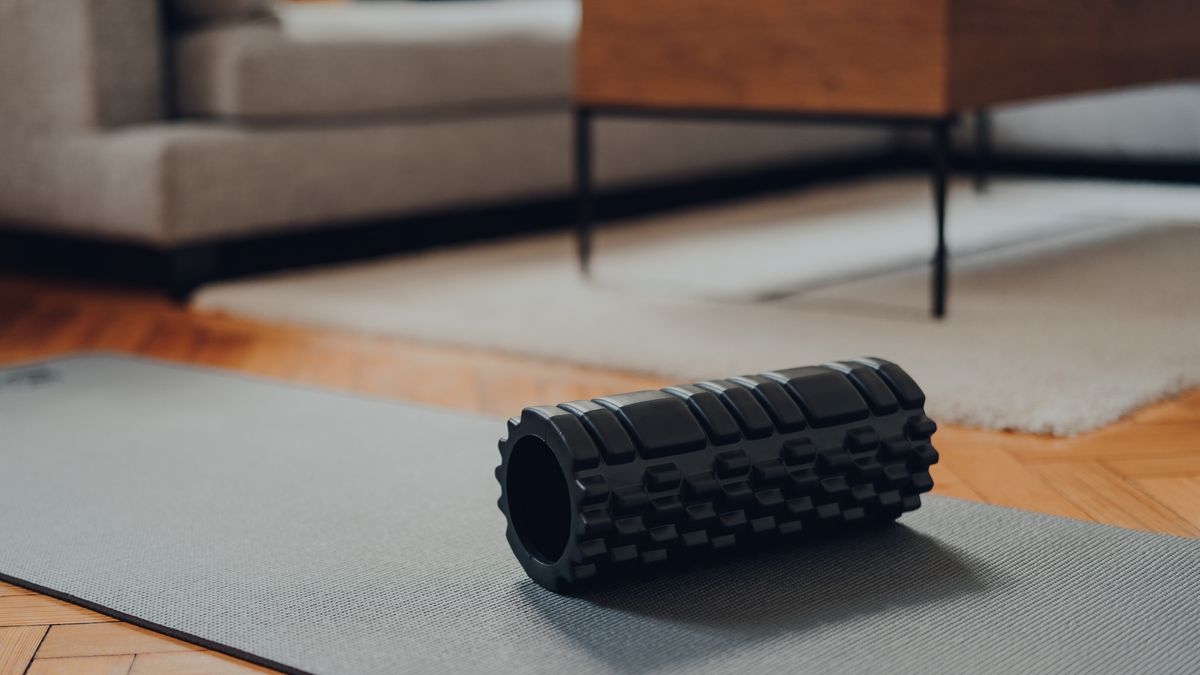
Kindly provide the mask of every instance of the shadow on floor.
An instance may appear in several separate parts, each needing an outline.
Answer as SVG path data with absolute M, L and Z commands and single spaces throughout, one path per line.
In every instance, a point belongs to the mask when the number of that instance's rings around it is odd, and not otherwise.
M 804 641 L 809 635 L 893 613 L 900 622 L 908 612 L 903 610 L 985 590 L 980 563 L 900 524 L 855 535 L 735 557 L 648 578 L 595 588 L 576 598 L 556 596 L 530 583 L 521 590 L 526 602 L 547 618 L 548 622 L 611 669 L 624 672 L 644 671 L 733 653 L 771 640 Z M 846 649 L 853 648 L 854 636 L 846 634 Z

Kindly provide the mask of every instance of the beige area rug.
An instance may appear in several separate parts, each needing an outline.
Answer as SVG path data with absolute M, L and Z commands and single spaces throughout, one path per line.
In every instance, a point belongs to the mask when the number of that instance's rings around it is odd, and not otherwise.
M 900 179 L 842 185 L 608 228 L 599 235 L 595 277 L 587 282 L 576 271 L 570 238 L 556 235 L 407 256 L 211 286 L 197 294 L 195 306 L 269 320 L 309 324 L 480 347 L 692 380 L 864 355 L 882 356 L 903 364 L 923 386 L 937 420 L 981 427 L 1070 435 L 1100 426 L 1135 408 L 1200 383 L 1200 189 L 1146 184 L 1067 181 L 1001 181 L 982 197 L 956 184 L 950 206 L 951 245 L 954 257 L 950 316 L 940 323 L 927 318 L 931 209 L 925 181 Z

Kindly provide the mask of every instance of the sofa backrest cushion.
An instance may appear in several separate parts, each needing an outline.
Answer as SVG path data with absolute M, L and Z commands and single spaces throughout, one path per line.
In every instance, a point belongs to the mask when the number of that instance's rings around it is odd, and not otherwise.
M 178 23 L 186 26 L 199 24 L 264 18 L 274 16 L 272 0 L 168 0 L 172 18 Z
M 142 123 L 162 118 L 164 111 L 162 41 L 158 0 L 0 0 L 0 137 L 23 138 L 48 130 L 100 128 Z

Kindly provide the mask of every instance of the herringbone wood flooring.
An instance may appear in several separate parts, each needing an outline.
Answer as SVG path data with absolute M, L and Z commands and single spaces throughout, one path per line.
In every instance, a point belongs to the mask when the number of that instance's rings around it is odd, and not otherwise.
M 194 313 L 149 293 L 0 276 L 0 365 L 80 350 L 106 350 L 225 368 L 367 394 L 406 399 L 506 417 L 533 403 L 547 403 L 669 384 L 654 378 L 499 354 L 305 328 L 268 325 L 227 317 Z M 1200 536 L 1200 389 L 1137 412 L 1115 425 L 1077 438 L 1063 439 L 947 427 L 935 436 L 943 461 L 934 468 L 935 493 L 1115 525 L 1192 537 Z M 0 583 L 0 674 L 227 673 L 261 671 L 256 667 L 21 588 Z

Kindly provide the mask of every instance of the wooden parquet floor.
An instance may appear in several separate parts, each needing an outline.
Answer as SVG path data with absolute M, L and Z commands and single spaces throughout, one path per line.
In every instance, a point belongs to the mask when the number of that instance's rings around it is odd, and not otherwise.
M 405 399 L 507 417 L 529 404 L 547 403 L 669 384 L 655 378 L 506 355 L 316 329 L 262 324 L 229 317 L 192 312 L 150 293 L 0 275 L 0 365 L 82 350 L 112 351 L 224 368 L 384 397 Z M 1200 389 L 1138 411 L 1110 427 L 1068 439 L 944 427 L 935 438 L 943 459 L 934 469 L 935 493 L 1114 525 L 1190 537 L 1200 537 Z M 192 673 L 244 673 L 262 669 L 15 586 L 0 584 L 0 675 Z

